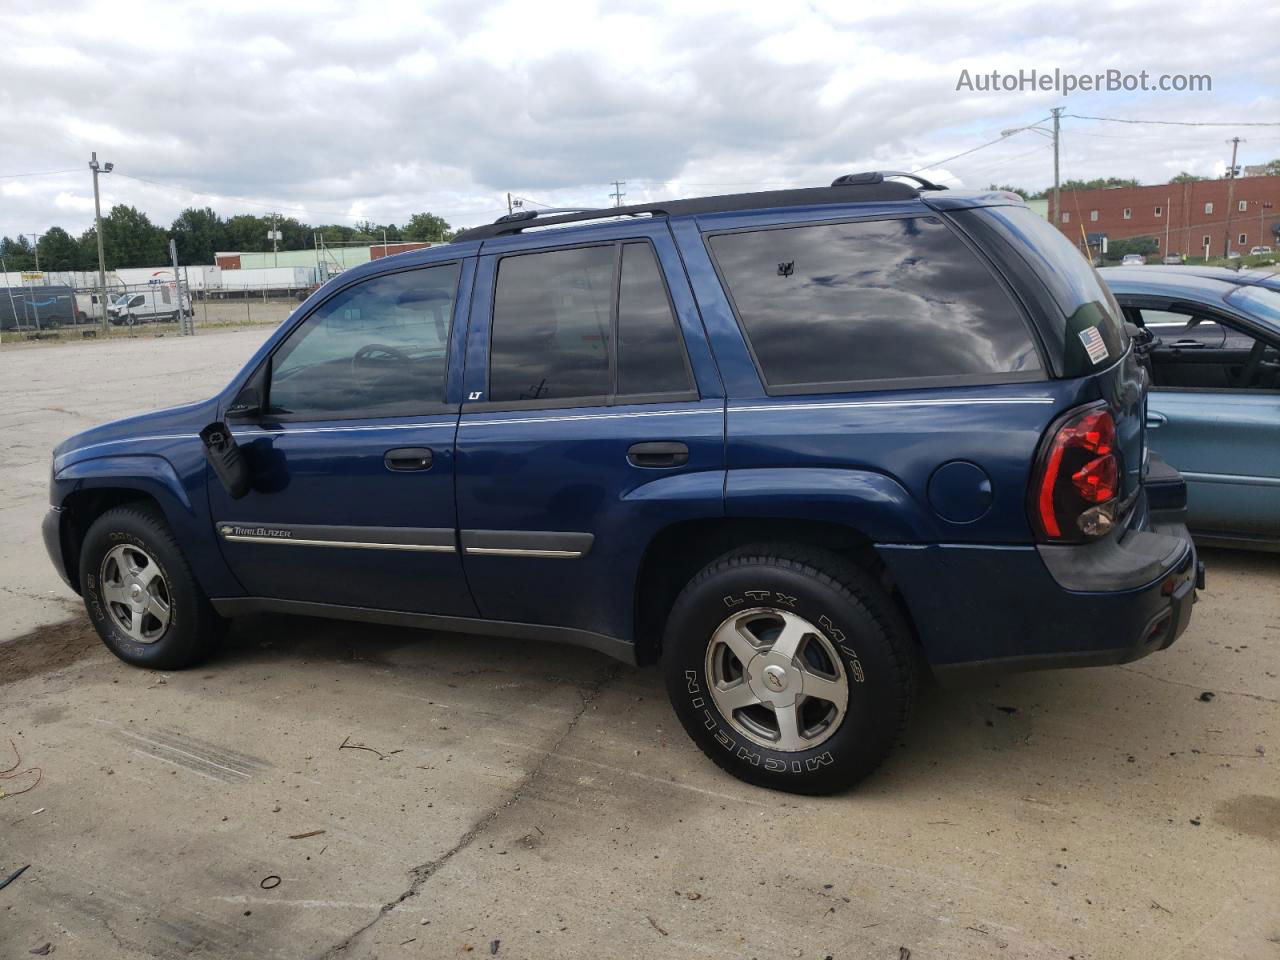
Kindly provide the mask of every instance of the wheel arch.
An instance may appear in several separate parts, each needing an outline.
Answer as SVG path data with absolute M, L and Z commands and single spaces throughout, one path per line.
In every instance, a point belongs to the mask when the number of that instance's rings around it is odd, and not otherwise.
M 53 504 L 61 509 L 60 536 L 64 569 L 73 588 L 80 591 L 79 574 L 80 555 L 85 536 L 95 520 L 109 510 L 132 503 L 148 504 L 158 509 L 181 539 L 185 533 L 197 529 L 197 520 L 191 500 L 172 465 L 162 457 L 151 455 L 128 455 L 88 459 L 69 465 L 58 471 L 53 480 Z
M 661 638 L 670 609 L 683 587 L 701 569 L 725 553 L 754 543 L 793 544 L 824 548 L 853 561 L 876 577 L 892 598 L 916 637 L 915 627 L 903 596 L 878 554 L 872 538 L 859 527 L 840 522 L 780 516 L 759 515 L 709 518 L 681 521 L 663 528 L 649 541 L 641 560 L 635 583 L 633 636 L 638 664 L 654 664 L 661 656 Z

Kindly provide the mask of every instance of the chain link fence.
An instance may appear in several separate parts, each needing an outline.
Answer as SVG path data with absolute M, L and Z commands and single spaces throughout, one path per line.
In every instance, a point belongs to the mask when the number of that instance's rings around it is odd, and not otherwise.
M 211 290 L 182 288 L 181 298 L 172 281 L 164 283 L 108 285 L 105 325 L 99 291 L 96 287 L 34 286 L 0 288 L 0 342 L 39 340 L 81 340 L 122 337 L 149 337 L 265 325 L 276 325 L 285 320 L 310 293 L 315 286 L 244 286 Z

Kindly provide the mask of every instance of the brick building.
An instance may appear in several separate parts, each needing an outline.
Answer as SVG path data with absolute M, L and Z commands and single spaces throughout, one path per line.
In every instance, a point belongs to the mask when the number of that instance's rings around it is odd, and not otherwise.
M 1143 237 L 1154 238 L 1159 256 L 1169 253 L 1203 256 L 1207 239 L 1212 256 L 1223 256 L 1228 224 L 1228 203 L 1229 181 L 1222 179 L 1149 186 L 1062 192 L 1058 228 L 1077 245 L 1081 240 L 1081 226 L 1092 243 L 1097 235 L 1105 235 L 1109 241 Z M 1280 221 L 1280 176 L 1237 177 L 1230 206 L 1230 250 L 1246 254 L 1255 245 L 1278 246 L 1271 226 Z

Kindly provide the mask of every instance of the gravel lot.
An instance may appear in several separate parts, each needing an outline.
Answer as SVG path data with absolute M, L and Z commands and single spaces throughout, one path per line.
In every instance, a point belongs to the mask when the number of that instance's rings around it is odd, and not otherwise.
M 1280 958 L 1280 556 L 1206 551 L 1210 580 L 1187 633 L 1171 650 L 1125 667 L 1023 675 L 952 690 L 927 689 L 902 749 L 856 793 L 811 800 L 763 792 L 723 775 L 691 746 L 667 706 L 657 671 L 629 669 L 577 648 L 286 618 L 242 620 L 216 659 L 192 671 L 162 675 L 131 669 L 107 654 L 50 566 L 39 540 L 51 446 L 65 435 L 110 418 L 204 396 L 223 383 L 270 331 L 265 328 L 192 337 L 26 346 L 0 351 L 0 598 L 0 753 L 16 747 L 30 772 L 0 780 L 0 882 L 24 863 L 31 867 L 0 893 L 0 957 L 24 957 L 49 942 L 59 958 L 207 956 L 304 957 L 585 957 L 900 958 L 1076 958 Z

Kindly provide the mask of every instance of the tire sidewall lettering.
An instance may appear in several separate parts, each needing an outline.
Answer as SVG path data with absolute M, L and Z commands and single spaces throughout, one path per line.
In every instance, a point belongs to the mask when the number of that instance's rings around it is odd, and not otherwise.
M 702 676 L 702 669 L 684 669 L 684 676 L 686 696 L 702 727 L 711 734 L 713 742 L 738 760 L 770 773 L 792 775 L 811 773 L 834 763 L 835 759 L 831 751 L 818 748 L 793 754 L 764 750 L 747 741 L 740 742 L 727 727 L 705 693 L 709 679 Z M 801 602 L 798 595 L 771 589 L 749 589 L 721 596 L 723 608 L 733 611 L 756 606 L 775 606 L 795 610 Z M 841 629 L 830 615 L 821 612 L 814 621 L 846 659 L 845 667 L 852 681 L 860 684 L 866 682 L 866 672 L 845 630 Z

